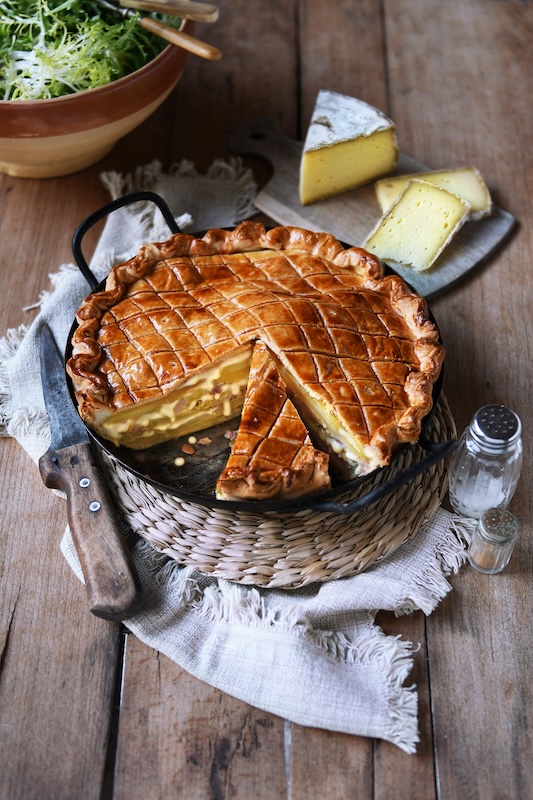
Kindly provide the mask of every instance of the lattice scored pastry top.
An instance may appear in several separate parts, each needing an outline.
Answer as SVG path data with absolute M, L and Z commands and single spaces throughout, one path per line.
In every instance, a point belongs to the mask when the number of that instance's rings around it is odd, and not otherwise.
M 216 496 L 220 499 L 257 499 L 298 497 L 330 488 L 331 482 L 328 470 L 329 456 L 313 446 L 307 430 L 288 394 L 287 389 L 269 349 L 263 342 L 258 341 L 254 346 L 247 388 L 238 430 L 226 465 L 219 477 L 216 486 Z
M 351 474 L 364 474 L 388 463 L 397 443 L 417 441 L 422 420 L 432 406 L 432 386 L 439 374 L 444 355 L 436 327 L 429 319 L 426 303 L 397 276 L 385 276 L 380 260 L 359 248 L 344 248 L 332 235 L 288 227 L 265 228 L 247 220 L 232 231 L 214 229 L 200 238 L 176 233 L 167 242 L 146 244 L 133 259 L 112 268 L 103 290 L 88 296 L 79 309 L 67 370 L 72 379 L 81 418 L 101 436 L 117 444 L 139 449 L 205 428 L 240 415 L 246 392 L 254 344 L 259 341 L 269 349 L 296 409 L 310 430 L 313 442 L 350 465 Z

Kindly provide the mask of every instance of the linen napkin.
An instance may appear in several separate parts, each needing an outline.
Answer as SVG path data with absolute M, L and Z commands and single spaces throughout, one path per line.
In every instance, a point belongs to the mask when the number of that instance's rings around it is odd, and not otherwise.
M 451 588 L 448 578 L 465 560 L 468 531 L 457 517 L 440 508 L 415 537 L 389 557 L 360 575 L 292 590 L 250 588 L 205 575 L 178 564 L 132 535 L 133 558 L 147 598 L 143 610 L 124 624 L 140 640 L 169 657 L 194 676 L 251 705 L 299 724 L 387 740 L 412 754 L 419 740 L 416 685 L 406 685 L 417 644 L 387 635 L 374 623 L 379 609 L 401 615 L 420 609 L 430 615 Z M 15 438 L 35 462 L 48 449 L 50 436 L 39 377 L 39 329 L 44 320 L 50 325 L 60 348 L 64 347 L 76 309 L 89 289 L 76 266 L 66 263 L 50 276 L 53 290 L 43 293 L 36 304 L 40 312 L 31 324 L 7 331 L 0 343 L 0 432 Z M 188 161 L 163 175 L 157 161 L 127 177 L 108 172 L 101 177 L 113 197 L 138 189 L 156 190 L 167 200 L 182 230 L 232 225 L 253 214 L 254 181 L 238 160 L 216 162 L 206 175 L 199 175 Z M 90 265 L 97 279 L 104 278 L 112 264 L 132 256 L 143 242 L 168 238 L 160 212 L 151 204 L 135 204 L 110 215 Z M 60 548 L 76 575 L 82 580 L 80 564 L 67 526 Z

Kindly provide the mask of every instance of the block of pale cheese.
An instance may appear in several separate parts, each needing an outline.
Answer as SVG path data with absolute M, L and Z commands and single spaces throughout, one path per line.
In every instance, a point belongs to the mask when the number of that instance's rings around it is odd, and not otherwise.
M 397 164 L 399 151 L 394 123 L 382 112 L 361 100 L 330 91 L 321 90 L 318 95 L 303 149 L 300 166 L 300 202 L 305 205 L 326 197 L 356 188 L 393 172 Z
M 391 265 L 398 264 L 422 271 L 430 268 L 466 220 L 470 212 L 470 204 L 459 196 L 431 183 L 414 179 L 410 181 L 369 235 L 363 247 Z
M 378 180 L 375 184 L 376 196 L 383 212 L 387 211 L 398 196 L 412 179 L 424 180 L 456 194 L 468 201 L 471 206 L 469 220 L 475 220 L 490 215 L 492 208 L 492 203 L 489 191 L 478 169 L 472 166 L 461 168 L 421 172 L 416 174 L 393 176 Z

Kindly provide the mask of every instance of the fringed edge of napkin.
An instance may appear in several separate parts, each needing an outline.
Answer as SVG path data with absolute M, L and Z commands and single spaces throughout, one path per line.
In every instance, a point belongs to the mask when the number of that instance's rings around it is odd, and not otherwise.
M 369 612 L 366 634 L 359 636 L 355 645 L 345 634 L 316 628 L 296 604 L 290 609 L 267 608 L 261 589 L 233 585 L 223 592 L 215 581 L 204 587 L 192 567 L 183 567 L 142 540 L 135 546 L 135 553 L 168 598 L 182 607 L 189 606 L 209 620 L 251 626 L 280 628 L 305 638 L 320 650 L 338 662 L 353 666 L 371 665 L 381 673 L 386 695 L 388 725 L 379 735 L 410 754 L 415 753 L 419 741 L 418 720 L 418 698 L 416 685 L 404 686 L 413 666 L 413 654 L 418 647 L 398 636 L 388 636 L 375 623 L 375 613 Z M 453 538 L 440 541 L 436 546 L 424 572 L 413 586 L 406 589 L 406 602 L 398 613 L 405 614 L 420 610 L 426 615 L 430 614 L 452 587 L 447 578 L 452 572 L 457 572 L 466 559 L 465 545 L 468 535 L 468 525 L 453 517 L 451 527 Z M 144 630 L 134 618 L 125 624 L 143 641 Z M 292 718 L 296 724 L 309 724 L 298 718 Z M 272 708 L 263 709 L 275 713 Z
M 47 414 L 43 411 L 32 407 L 13 409 L 12 389 L 8 372 L 8 364 L 17 354 L 27 336 L 31 335 L 31 331 L 34 320 L 28 323 L 24 323 L 15 328 L 9 328 L 0 339 L 0 436 L 9 436 L 22 441 L 29 436 L 37 441 L 40 437 L 46 438 L 49 429 Z M 62 264 L 57 271 L 48 275 L 51 285 L 51 289 L 43 290 L 35 303 L 22 309 L 25 312 L 45 310 L 48 303 L 53 300 L 55 293 L 64 281 L 75 275 L 80 274 L 78 268 L 73 264 Z M 36 456 L 30 451 L 31 456 L 35 460 Z
M 413 666 L 413 654 L 418 647 L 398 636 L 388 636 L 375 623 L 375 612 L 368 612 L 366 630 L 354 643 L 343 633 L 317 628 L 296 602 L 291 609 L 265 605 L 264 590 L 231 584 L 226 581 L 223 591 L 218 581 L 198 573 L 191 567 L 183 567 L 142 539 L 134 546 L 134 559 L 149 579 L 160 588 L 166 602 L 178 608 L 193 610 L 208 621 L 248 627 L 276 628 L 300 637 L 337 662 L 349 666 L 371 666 L 380 673 L 385 689 L 387 726 L 375 735 L 391 742 L 409 754 L 415 753 L 419 739 L 417 686 L 404 686 Z M 405 614 L 420 610 L 428 616 L 452 588 L 447 578 L 452 572 L 457 572 L 466 559 L 466 544 L 470 536 L 472 521 L 459 519 L 450 514 L 452 537 L 437 543 L 423 573 L 412 587 L 407 587 L 403 606 L 394 612 L 398 614 Z M 125 623 L 132 633 L 149 646 L 154 646 L 141 614 Z M 78 559 L 66 537 L 61 547 L 67 560 Z M 161 641 L 160 651 L 176 662 L 176 654 Z M 293 715 L 290 721 L 309 726 L 310 722 Z M 263 710 L 277 714 L 276 709 L 263 705 Z M 189 664 L 181 664 L 187 671 L 194 672 Z M 329 727 L 321 720 L 320 727 Z M 79 565 L 75 571 L 81 577 Z M 342 732 L 355 733 L 349 729 Z
M 173 165 L 169 171 L 163 172 L 162 162 L 155 160 L 146 165 L 138 167 L 130 174 L 125 175 L 112 171 L 102 173 L 100 179 L 114 200 L 126 194 L 141 190 L 154 191 L 162 180 L 169 181 L 176 178 L 187 178 L 218 183 L 232 183 L 236 192 L 235 209 L 235 222 L 243 220 L 256 213 L 255 200 L 257 193 L 257 187 L 251 170 L 243 165 L 242 160 L 238 157 L 231 157 L 227 160 L 216 159 L 210 166 L 205 173 L 199 173 L 193 162 L 185 159 Z
M 11 389 L 7 372 L 7 362 L 15 356 L 28 330 L 28 326 L 23 324 L 16 328 L 8 329 L 4 337 L 0 339 L 0 435 L 6 436 L 11 435 L 7 432 L 13 416 Z
M 365 734 L 389 741 L 409 754 L 414 754 L 419 740 L 417 686 L 403 686 L 413 666 L 413 653 L 416 649 L 411 642 L 403 641 L 400 636 L 389 636 L 374 624 L 374 614 L 368 613 L 365 633 L 358 637 L 357 645 L 342 633 L 318 629 L 296 606 L 290 609 L 266 608 L 264 597 L 257 588 L 231 585 L 222 591 L 217 581 L 201 575 L 191 567 L 182 566 L 158 551 L 141 539 L 133 546 L 133 557 L 138 569 L 141 568 L 145 580 L 152 581 L 161 589 L 165 603 L 183 611 L 193 610 L 208 621 L 257 628 L 275 628 L 305 639 L 320 651 L 337 662 L 349 666 L 371 666 L 380 672 L 386 692 L 386 705 L 385 714 L 389 722 L 385 729 Z M 145 623 L 145 618 L 142 614 L 124 622 L 128 630 L 147 646 L 153 647 L 153 634 Z M 61 542 L 61 551 L 77 577 L 83 582 L 81 567 L 68 527 Z M 174 651 L 161 640 L 157 649 L 199 679 L 205 679 L 195 673 L 189 664 L 181 664 Z M 293 714 L 289 721 L 309 727 L 311 723 Z M 265 711 L 279 716 L 279 711 L 266 705 L 256 704 Z M 321 719 L 315 726 L 338 732 L 338 727 L 325 725 Z M 234 696 L 246 703 L 247 698 L 235 692 Z M 355 731 L 347 729 L 340 732 L 362 735 Z M 216 687 L 223 691 L 228 692 L 227 687 Z
M 428 562 L 424 571 L 413 585 L 406 590 L 403 602 L 394 609 L 395 616 L 401 616 L 420 610 L 427 616 L 431 614 L 453 587 L 447 579 L 450 574 L 457 573 L 467 558 L 467 547 L 470 541 L 476 521 L 437 509 L 435 517 L 442 513 L 447 513 L 450 519 L 449 530 L 450 538 L 443 538 L 434 549 L 434 558 Z

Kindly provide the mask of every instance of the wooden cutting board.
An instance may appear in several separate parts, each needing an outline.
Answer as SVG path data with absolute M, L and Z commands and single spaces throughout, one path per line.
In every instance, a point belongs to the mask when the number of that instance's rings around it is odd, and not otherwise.
M 305 206 L 299 202 L 299 169 L 303 144 L 292 140 L 283 134 L 276 120 L 269 118 L 260 118 L 251 121 L 234 132 L 230 138 L 229 147 L 235 154 L 260 156 L 273 167 L 273 176 L 265 187 L 258 193 L 255 203 L 258 209 L 279 223 L 332 233 L 341 241 L 350 245 L 360 246 L 380 218 L 381 212 L 372 184 Z M 394 266 L 395 271 L 399 274 L 424 297 L 430 298 L 456 282 L 491 255 L 511 231 L 516 221 L 511 214 L 499 208 L 494 208 L 491 216 L 478 221 L 467 222 L 434 265 L 427 271 L 417 272 L 409 268 Z M 416 161 L 402 154 L 399 162 L 398 173 L 406 174 L 428 169 Z

